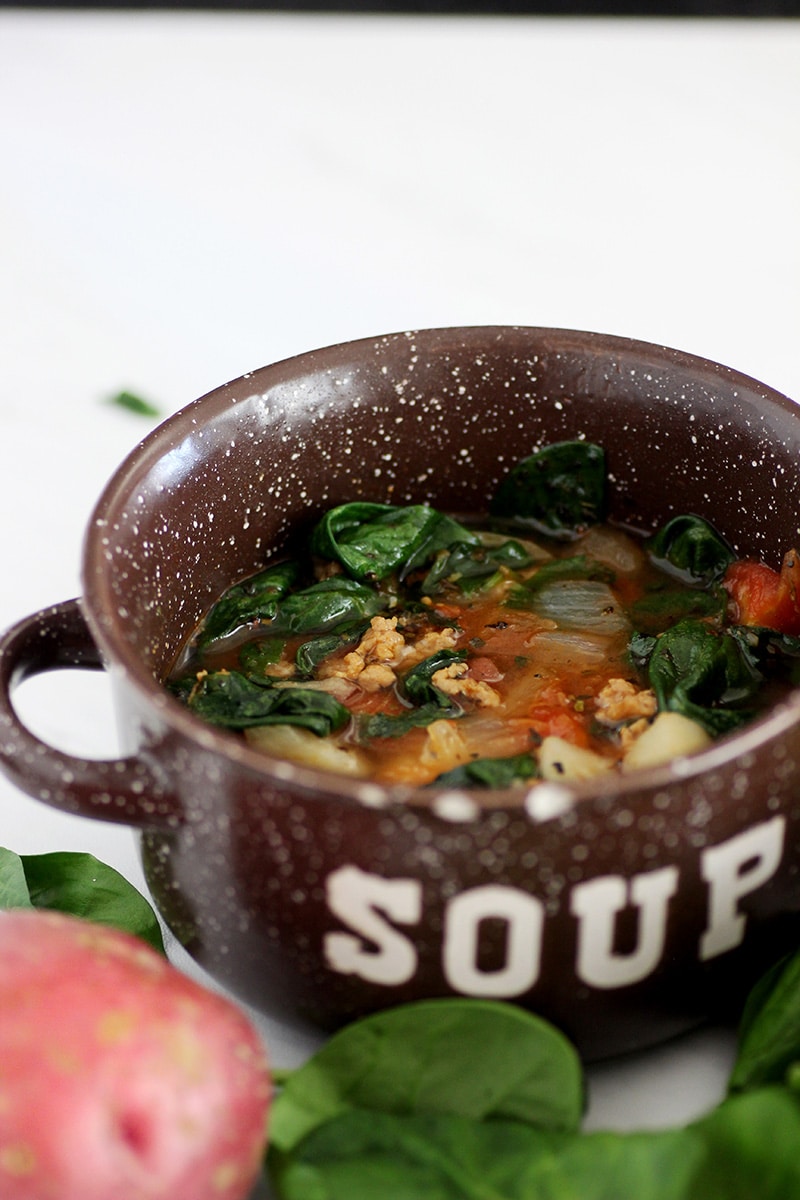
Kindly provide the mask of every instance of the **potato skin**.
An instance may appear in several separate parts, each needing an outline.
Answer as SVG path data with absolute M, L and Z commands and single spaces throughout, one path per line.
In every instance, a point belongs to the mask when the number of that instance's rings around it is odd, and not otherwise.
M 0 911 L 0 1197 L 9 1200 L 240 1200 L 250 1195 L 265 1149 L 270 1086 L 265 1050 L 255 1029 L 237 1006 L 190 980 L 137 938 L 72 917 L 36 910 Z

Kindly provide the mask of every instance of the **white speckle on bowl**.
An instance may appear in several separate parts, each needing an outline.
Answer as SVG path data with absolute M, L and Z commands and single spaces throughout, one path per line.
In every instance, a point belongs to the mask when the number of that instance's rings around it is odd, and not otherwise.
M 274 772 L 277 777 L 286 781 L 289 781 L 293 779 L 295 775 L 295 769 L 290 763 L 282 761 L 275 762 Z
M 479 809 L 473 798 L 463 792 L 455 791 L 449 791 L 441 794 L 435 799 L 432 806 L 436 815 L 442 819 L 453 822 L 465 822 L 473 820 L 477 817 Z
M 388 803 L 388 798 L 386 792 L 381 788 L 375 785 L 371 785 L 367 784 L 359 787 L 356 793 L 356 799 L 367 808 L 378 808 L 385 807 Z
M 543 822 L 566 813 L 573 807 L 574 799 L 572 792 L 557 784 L 540 784 L 528 791 L 524 806 L 529 817 L 536 822 Z

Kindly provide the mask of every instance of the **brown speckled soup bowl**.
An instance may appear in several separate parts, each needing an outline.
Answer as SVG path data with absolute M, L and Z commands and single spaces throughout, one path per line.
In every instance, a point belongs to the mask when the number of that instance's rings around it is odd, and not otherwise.
M 234 735 L 202 724 L 161 686 L 187 636 L 226 586 L 285 550 L 326 508 L 353 499 L 398 503 L 426 501 L 454 513 L 481 511 L 510 465 L 543 443 L 584 437 L 605 446 L 611 478 L 611 517 L 649 530 L 680 512 L 698 512 L 715 522 L 741 556 L 758 556 L 774 566 L 798 540 L 800 411 L 789 399 L 740 373 L 678 351 L 621 338 L 552 329 L 489 327 L 402 333 L 318 350 L 253 372 L 212 392 L 165 422 L 132 453 L 108 483 L 87 530 L 81 598 L 31 616 L 6 634 L 0 650 L 2 768 L 18 786 L 52 806 L 137 827 L 149 886 L 165 919 L 198 962 L 242 998 L 269 1013 L 331 1029 L 363 1013 L 418 998 L 457 994 L 513 1000 L 554 1020 L 590 1058 L 643 1046 L 687 1028 L 743 992 L 766 963 L 797 943 L 800 902 L 800 699 L 792 697 L 764 718 L 689 759 L 572 786 L 548 783 L 512 791 L 413 790 L 353 780 L 269 758 Z M 13 685 L 28 674 L 74 665 L 106 668 L 111 678 L 123 748 L 115 762 L 82 761 L 42 744 L 22 725 L 12 706 Z

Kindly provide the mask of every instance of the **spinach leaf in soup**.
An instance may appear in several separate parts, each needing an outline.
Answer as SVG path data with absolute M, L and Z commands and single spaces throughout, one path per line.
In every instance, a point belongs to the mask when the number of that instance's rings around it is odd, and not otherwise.
M 390 605 L 391 597 L 371 587 L 342 575 L 335 575 L 288 594 L 280 603 L 269 627 L 270 634 L 291 636 L 308 633 L 317 634 L 333 630 L 342 625 L 369 618 L 380 613 Z
M 607 485 L 605 453 L 601 447 L 590 442 L 568 441 L 545 446 L 517 463 L 501 482 L 490 505 L 490 513 L 493 517 L 531 528 L 553 538 L 571 539 L 591 525 L 605 520 L 607 508 Z
M 189 708 L 209 723 L 230 729 L 241 730 L 258 726 L 282 724 L 306 728 L 321 738 L 341 729 L 350 719 L 349 711 L 328 692 L 297 685 L 274 686 L 267 682 L 257 682 L 236 671 L 222 670 L 201 675 L 188 701 Z
M 651 639 L 634 639 L 631 644 L 632 651 L 646 667 L 650 684 L 656 694 L 659 710 L 676 711 L 700 723 L 710 734 L 718 736 L 738 727 L 752 716 L 751 704 L 763 679 L 762 674 L 744 651 L 740 641 L 725 631 L 718 631 L 703 621 L 686 619 Z
M 421 586 L 422 595 L 434 595 L 449 588 L 454 588 L 467 596 L 504 579 L 504 572 L 516 572 L 527 569 L 535 560 L 530 551 L 518 540 L 508 539 L 495 542 L 489 541 L 487 535 L 479 535 L 480 543 L 458 543 L 450 549 L 439 554 L 427 574 Z
M 437 777 L 434 784 L 438 787 L 481 787 L 498 789 L 510 787 L 515 783 L 535 778 L 538 774 L 537 761 L 531 753 L 521 753 L 513 756 L 490 758 L 480 758 L 461 765 L 450 770 Z
M 462 715 L 462 710 L 454 703 L 446 704 L 442 701 L 433 700 L 405 710 L 397 714 L 379 712 L 370 714 L 359 714 L 356 719 L 357 739 L 361 745 L 367 745 L 376 740 L 387 738 L 401 738 L 413 730 L 426 727 L 441 719 L 455 719 Z
M 735 552 L 709 522 L 698 516 L 689 514 L 674 517 L 658 530 L 649 541 L 648 550 L 654 562 L 665 570 L 676 575 L 689 585 L 704 586 L 721 579 L 727 568 L 736 558 Z
M 433 682 L 434 675 L 440 670 L 466 661 L 466 651 L 443 649 L 425 659 L 407 672 L 400 684 L 399 689 L 404 699 L 411 707 L 397 714 L 379 713 L 361 715 L 358 721 L 358 740 L 364 745 L 375 739 L 401 737 L 413 729 L 422 728 L 442 719 L 454 719 L 463 715 L 463 709 Z
M 269 636 L 263 636 L 244 642 L 238 650 L 238 665 L 243 674 L 256 681 L 262 682 L 270 677 L 271 669 L 281 660 L 286 644 L 285 639 Z
M 229 588 L 207 615 L 198 643 L 203 646 L 228 635 L 245 625 L 274 619 L 278 611 L 279 602 L 286 596 L 297 581 L 300 573 L 298 563 L 288 561 L 271 566 L 254 576 Z
M 369 626 L 367 622 L 359 621 L 354 624 L 337 627 L 336 632 L 320 635 L 303 642 L 298 649 L 295 656 L 295 662 L 298 674 L 303 677 L 310 677 L 321 662 L 339 650 L 357 642 Z
M 407 672 L 402 681 L 402 690 L 410 702 L 420 705 L 431 702 L 438 703 L 440 707 L 447 708 L 451 707 L 451 700 L 434 682 L 434 677 L 438 671 L 466 662 L 467 654 L 466 650 L 443 649 L 425 659 Z
M 738 642 L 742 653 L 752 665 L 754 671 L 777 674 L 786 677 L 795 685 L 800 681 L 800 637 L 781 633 L 774 630 L 758 626 L 737 626 L 730 626 L 727 633 Z
M 413 571 L 431 561 L 439 551 L 448 549 L 457 544 L 478 544 L 478 538 L 458 522 L 426 504 L 403 507 L 365 502 L 353 502 L 334 508 L 324 515 L 313 531 L 311 541 L 312 553 L 322 558 L 339 563 L 350 576 L 360 581 L 382 581 L 393 575 L 402 581 Z
M 632 622 L 641 634 L 658 633 L 681 620 L 689 618 L 705 618 L 719 625 L 724 621 L 728 600 L 727 594 L 722 587 L 713 585 L 706 588 L 688 588 L 665 580 L 663 584 L 653 586 L 631 604 L 629 611 Z

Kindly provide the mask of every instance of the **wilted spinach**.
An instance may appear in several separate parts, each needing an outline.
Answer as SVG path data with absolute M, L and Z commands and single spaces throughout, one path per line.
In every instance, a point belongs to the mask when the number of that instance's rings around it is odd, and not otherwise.
M 400 688 L 400 693 L 410 707 L 398 714 L 377 713 L 361 716 L 358 721 L 358 739 L 363 743 L 375 738 L 396 737 L 402 736 L 411 729 L 426 726 L 439 719 L 459 717 L 463 711 L 457 703 L 433 683 L 433 677 L 437 671 L 452 664 L 466 661 L 466 651 L 443 649 L 425 659 L 406 673 Z
M 298 686 L 274 686 L 267 681 L 257 682 L 236 671 L 219 671 L 206 674 L 199 679 L 187 701 L 189 708 L 209 723 L 231 729 L 243 730 L 249 727 L 282 724 L 302 727 L 322 737 L 343 727 L 349 719 L 350 713 L 334 696 L 321 690 Z
M 710 620 L 720 624 L 725 616 L 728 600 L 727 593 L 718 585 L 703 589 L 667 585 L 650 589 L 630 606 L 629 615 L 638 632 L 644 634 L 654 634 L 681 620 L 690 618 Z
M 197 642 L 202 648 L 246 625 L 262 624 L 271 638 L 306 633 L 321 633 L 346 622 L 370 617 L 382 611 L 389 602 L 388 598 L 370 587 L 344 576 L 337 576 L 321 580 L 304 587 L 295 587 L 300 577 L 299 563 L 288 561 L 269 568 L 251 579 L 230 588 L 210 611 Z
M 243 674 L 257 682 L 262 682 L 266 679 L 271 678 L 271 670 L 280 660 L 286 643 L 284 639 L 276 637 L 264 636 L 243 643 L 239 649 L 238 658 L 239 667 Z
M 680 515 L 671 519 L 650 539 L 648 548 L 653 560 L 665 570 L 678 576 L 686 583 L 703 586 L 720 579 L 736 557 L 735 552 L 709 522 L 696 515 Z
M 230 634 L 242 626 L 258 621 L 272 621 L 277 614 L 279 601 L 287 594 L 298 579 L 299 568 L 296 562 L 283 562 L 272 566 L 239 584 L 231 586 L 211 610 L 206 619 L 200 638 L 201 645 Z
M 457 588 L 462 593 L 469 594 L 491 585 L 502 577 L 502 567 L 512 571 L 524 570 L 534 561 L 531 555 L 520 542 L 514 539 L 508 539 L 495 544 L 458 543 L 449 550 L 439 555 L 423 581 L 420 592 L 424 595 L 434 595 L 446 585 Z
M 302 676 L 311 676 L 320 662 L 343 647 L 357 643 L 368 627 L 366 622 L 360 621 L 353 624 L 338 628 L 336 632 L 313 637 L 301 644 L 296 653 L 295 660 L 298 673 Z
M 478 544 L 478 537 L 456 521 L 425 504 L 404 507 L 364 502 L 353 502 L 335 508 L 327 512 L 312 532 L 311 547 L 313 554 L 340 563 L 348 574 L 359 581 L 381 581 L 393 574 L 401 581 L 412 571 L 429 562 L 439 551 L 448 549 L 457 544 Z
M 700 620 L 685 619 L 655 637 L 631 639 L 630 652 L 635 662 L 646 669 L 660 709 L 678 712 L 700 723 L 713 735 L 725 733 L 745 722 L 753 713 L 745 706 L 754 696 L 764 678 L 753 657 L 747 653 L 741 639 Z
M 403 693 L 410 702 L 418 705 L 433 702 L 444 708 L 449 708 L 452 702 L 449 697 L 434 684 L 433 677 L 439 671 L 466 661 L 467 652 L 463 650 L 443 649 L 425 659 L 410 670 L 403 679 Z
M 324 579 L 287 595 L 280 603 L 269 625 L 270 633 L 276 635 L 318 634 L 332 630 L 344 624 L 370 618 L 382 612 L 390 603 L 390 597 L 358 581 L 340 575 Z
M 601 447 L 590 442 L 568 441 L 547 445 L 516 464 L 501 482 L 490 505 L 491 516 L 535 529 L 555 538 L 571 538 L 592 524 L 600 522 L 605 518 L 607 505 L 606 455 Z
M 528 780 L 537 777 L 538 767 L 535 757 L 528 753 L 521 753 L 516 755 L 499 758 L 480 758 L 457 767 L 438 776 L 435 782 L 437 787 L 486 787 L 498 789 L 509 787 L 515 782 Z

